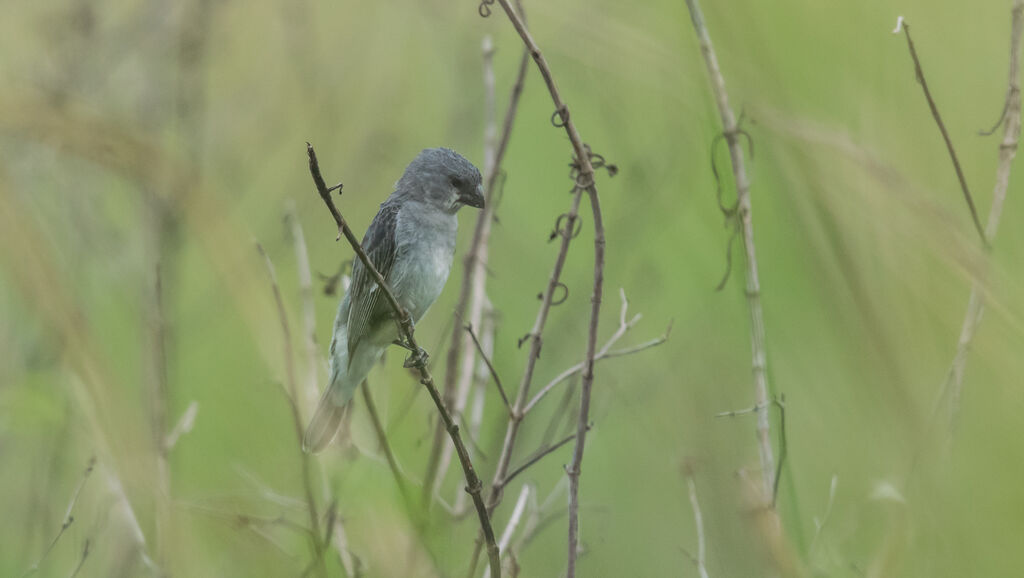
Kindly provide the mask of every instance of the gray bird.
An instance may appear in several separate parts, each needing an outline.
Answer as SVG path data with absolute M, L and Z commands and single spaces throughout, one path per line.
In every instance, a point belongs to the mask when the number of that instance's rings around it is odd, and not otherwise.
M 391 287 L 398 301 L 407 309 L 416 324 L 440 294 L 448 278 L 454 255 L 457 227 L 456 213 L 464 205 L 483 209 L 484 201 L 481 174 L 475 166 L 459 154 L 447 148 L 425 149 L 410 163 L 389 198 L 383 203 L 362 240 L 362 247 L 371 261 Z M 303 449 L 308 452 L 320 452 L 329 444 L 336 434 L 347 403 L 387 347 L 399 338 L 398 326 L 392 307 L 360 260 L 355 258 L 350 286 L 339 306 L 330 347 L 329 382 L 303 438 Z

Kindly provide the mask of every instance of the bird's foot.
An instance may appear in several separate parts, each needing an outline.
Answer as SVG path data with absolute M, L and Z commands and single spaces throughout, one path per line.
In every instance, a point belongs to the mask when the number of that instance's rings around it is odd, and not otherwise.
M 400 339 L 395 339 L 391 344 L 396 345 L 411 352 L 414 351 L 413 347 L 404 341 Z
M 404 368 L 425 367 L 429 359 L 428 353 L 422 348 L 418 348 L 414 351 L 410 348 L 411 353 L 404 362 L 403 366 Z

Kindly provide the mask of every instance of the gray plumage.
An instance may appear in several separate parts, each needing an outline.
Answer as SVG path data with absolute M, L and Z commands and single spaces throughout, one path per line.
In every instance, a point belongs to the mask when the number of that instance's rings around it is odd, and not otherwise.
M 448 278 L 454 254 L 457 228 L 456 212 L 464 205 L 483 208 L 482 178 L 478 170 L 466 159 L 449 148 L 425 149 L 410 163 L 390 196 L 382 205 L 363 238 L 362 246 L 368 257 L 391 287 L 397 299 L 409 312 L 415 324 L 419 321 L 440 294 Z M 348 402 L 386 348 L 399 337 L 398 327 L 390 304 L 369 272 L 357 257 L 354 262 L 350 287 L 339 306 L 330 347 L 329 382 L 304 437 L 303 450 L 317 452 L 325 448 L 334 438 Z

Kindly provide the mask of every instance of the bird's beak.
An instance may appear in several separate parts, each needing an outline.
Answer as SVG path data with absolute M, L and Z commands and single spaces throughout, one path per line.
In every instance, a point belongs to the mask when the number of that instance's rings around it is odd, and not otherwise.
M 482 184 L 476 187 L 471 193 L 460 193 L 459 197 L 459 201 L 468 206 L 481 209 L 484 207 L 484 193 Z

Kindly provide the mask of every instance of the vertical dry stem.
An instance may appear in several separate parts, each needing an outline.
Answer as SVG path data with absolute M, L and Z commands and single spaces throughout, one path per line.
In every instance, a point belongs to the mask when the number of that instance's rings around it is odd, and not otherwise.
M 460 416 L 464 409 L 472 376 L 475 351 L 470 345 L 467 334 L 457 329 L 468 323 L 478 328 L 486 292 L 488 244 L 496 206 L 494 193 L 515 120 L 529 62 L 528 52 L 524 50 L 510 94 L 500 135 L 496 136 L 494 108 L 493 46 L 484 46 L 484 80 L 486 97 L 485 108 L 485 206 L 478 214 L 471 243 L 464 261 L 464 273 L 454 314 L 453 329 L 446 360 L 444 391 L 447 402 L 455 401 L 454 412 Z M 432 496 L 439 479 L 443 477 L 451 457 L 451 449 L 440 444 L 443 436 L 440 425 L 436 431 L 424 481 L 424 495 L 428 498 Z M 522 14 L 521 1 L 516 4 Z
M 691 471 L 686 473 L 689 499 L 693 511 L 698 543 L 697 555 L 695 561 L 699 574 L 701 578 L 710 578 L 706 566 L 706 541 L 702 514 L 698 498 L 693 472 Z
M 586 192 L 590 201 L 594 223 L 594 273 L 590 319 L 582 380 L 580 406 L 573 459 L 567 469 L 569 480 L 568 578 L 575 578 L 579 527 L 579 482 L 587 432 L 589 427 L 589 409 L 594 376 L 593 369 L 597 346 L 597 334 L 603 286 L 604 253 L 605 243 L 603 221 L 590 153 L 579 134 L 569 110 L 555 84 L 553 76 L 545 57 L 527 29 L 523 21 L 510 5 L 508 0 L 498 0 L 501 6 L 528 49 L 542 76 L 555 106 L 556 113 L 573 147 L 575 168 L 575 187 L 574 214 L 578 208 L 582 193 Z M 535 355 L 539 354 L 540 340 L 538 335 L 532 338 L 531 359 L 535 361 Z M 525 401 L 526 387 L 521 387 L 520 395 L 517 399 L 518 408 Z M 564 236 L 564 242 L 572 237 L 572 216 Z M 549 302 L 554 289 L 550 284 L 545 296 Z M 564 264 L 564 254 L 559 258 Z
M 738 217 L 746 262 L 746 292 L 751 322 L 752 369 L 754 381 L 758 444 L 762 477 L 762 486 L 765 499 L 770 501 L 773 493 L 775 465 L 770 437 L 769 406 L 769 389 L 766 370 L 766 342 L 751 211 L 750 186 L 745 166 L 743 150 L 739 139 L 740 130 L 729 103 L 724 80 L 697 0 L 685 0 L 697 35 L 710 80 L 711 87 L 723 126 L 723 134 L 728 146 L 736 189 Z
M 997 232 L 1009 183 L 1012 164 L 1016 154 L 1021 130 L 1021 104 L 1020 67 L 1022 36 L 1024 32 L 1024 1 L 1018 0 L 1014 3 L 1012 15 L 1011 40 L 1009 72 L 1009 83 L 1002 121 L 1004 130 L 999 149 L 999 157 L 992 203 L 984 233 L 984 242 L 990 248 Z M 954 429 L 960 406 L 964 374 L 968 353 L 976 331 L 982 320 L 985 305 L 983 293 L 984 279 L 975 278 L 972 282 L 972 287 L 954 358 L 942 388 L 942 395 L 949 395 L 949 428 Z
M 257 243 L 257 249 L 264 259 L 276 303 L 283 336 L 283 347 L 286 369 L 287 396 L 297 441 L 300 447 L 303 437 L 304 422 L 299 407 L 299 395 L 295 372 L 290 328 L 284 303 L 277 280 L 274 266 L 262 246 Z M 319 566 L 322 575 L 326 575 L 326 568 L 323 563 L 324 542 L 320 527 L 320 520 L 312 484 L 310 455 L 300 450 L 301 469 L 303 488 L 309 519 L 315 563 Z

